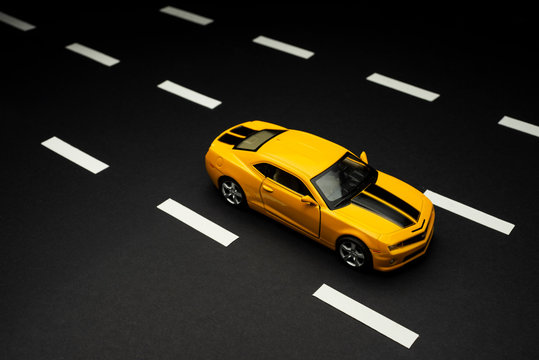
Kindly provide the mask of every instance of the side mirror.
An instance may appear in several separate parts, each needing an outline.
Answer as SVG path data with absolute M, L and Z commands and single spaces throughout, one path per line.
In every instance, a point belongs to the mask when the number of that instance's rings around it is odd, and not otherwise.
M 305 195 L 301 197 L 301 202 L 306 203 L 312 206 L 316 206 L 318 205 L 314 199 L 310 196 L 309 195 Z
M 368 164 L 368 161 L 367 156 L 364 150 L 360 155 L 360 159 L 365 163 Z

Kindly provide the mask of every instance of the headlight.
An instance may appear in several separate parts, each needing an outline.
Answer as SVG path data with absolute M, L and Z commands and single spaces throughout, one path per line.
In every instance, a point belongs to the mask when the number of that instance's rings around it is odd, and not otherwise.
M 404 246 L 404 243 L 402 242 L 392 245 L 389 245 L 388 248 L 391 252 L 392 251 L 396 249 L 401 248 Z
M 410 238 L 393 245 L 389 245 L 388 248 L 390 251 L 410 245 L 419 242 L 424 241 L 426 238 L 427 234 L 426 232 L 422 232 L 422 233 L 415 235 Z

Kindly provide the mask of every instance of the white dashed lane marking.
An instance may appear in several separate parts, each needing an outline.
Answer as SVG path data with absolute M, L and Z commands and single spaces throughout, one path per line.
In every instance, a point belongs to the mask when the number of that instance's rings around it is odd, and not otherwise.
M 41 143 L 44 146 L 62 156 L 67 159 L 88 170 L 95 174 L 96 174 L 110 166 L 100 161 L 76 148 L 60 139 L 56 137 L 53 137 Z
M 213 109 L 222 103 L 220 101 L 216 100 L 204 95 L 184 87 L 168 80 L 167 80 L 156 86 L 162 89 L 176 95 L 211 109 Z
M 172 199 L 168 199 L 156 207 L 165 212 L 216 241 L 217 242 L 225 246 L 229 245 L 238 238 L 238 236 L 225 229 Z
M 213 22 L 213 19 L 207 18 L 187 11 L 170 6 L 167 6 L 159 10 L 160 12 L 179 18 L 185 20 L 201 25 L 207 25 Z
M 440 96 L 439 94 L 426 90 L 420 88 L 385 76 L 377 73 L 374 73 L 369 76 L 366 79 L 377 84 L 388 87 L 395 90 L 432 102 Z
M 306 59 L 307 59 L 314 55 L 314 52 L 309 51 L 286 43 L 263 36 L 259 36 L 253 40 L 253 42 L 265 46 L 284 52 Z
M 78 43 L 74 43 L 65 47 L 67 49 L 93 60 L 109 67 L 118 63 L 119 63 L 119 60 L 109 56 L 103 53 L 90 48 L 85 46 Z
M 470 207 L 429 190 L 426 190 L 424 194 L 431 200 L 433 204 L 444 209 L 483 225 L 508 235 L 510 234 L 515 225 Z
M 539 137 L 539 126 L 527 123 L 523 121 L 519 120 L 506 116 L 504 116 L 498 123 L 498 124 L 532 135 Z
M 407 348 L 410 348 L 419 335 L 371 309 L 336 290 L 325 284 L 323 284 L 313 295 L 326 303 L 352 317 Z
M 19 19 L 2 12 L 0 12 L 0 22 L 2 22 L 16 28 L 20 30 L 25 31 L 31 30 L 35 28 L 35 26 Z

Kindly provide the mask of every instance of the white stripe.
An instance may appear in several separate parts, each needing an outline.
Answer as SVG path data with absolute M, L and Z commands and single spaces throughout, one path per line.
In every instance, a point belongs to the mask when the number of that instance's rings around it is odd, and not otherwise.
M 208 18 L 186 11 L 171 6 L 167 6 L 159 10 L 161 12 L 195 23 L 202 25 L 206 25 L 212 23 L 213 19 Z
M 505 116 L 497 123 L 499 124 L 513 129 L 533 135 L 539 137 L 539 126 L 538 126 L 531 124 L 506 116 Z
M 208 108 L 213 109 L 222 103 L 220 101 L 216 100 L 184 87 L 173 82 L 167 80 L 156 86 L 164 90 Z
M 374 73 L 369 76 L 366 79 L 373 82 L 393 89 L 428 101 L 432 101 L 439 97 L 440 95 L 403 82 L 393 79 L 377 73 Z
M 424 194 L 431 200 L 433 204 L 456 214 L 464 217 L 488 227 L 503 233 L 509 235 L 515 225 L 497 218 L 458 202 L 438 194 L 427 189 Z
M 309 51 L 283 42 L 268 38 L 264 36 L 259 36 L 252 41 L 261 45 L 262 45 L 278 50 L 306 59 L 307 59 L 314 55 L 314 52 Z
M 67 143 L 56 137 L 53 137 L 41 143 L 44 146 L 60 155 L 95 174 L 96 174 L 110 166 L 83 152 Z
M 415 341 L 420 335 L 406 328 L 360 303 L 345 295 L 325 284 L 324 284 L 312 295 L 323 301 L 375 330 L 409 349 Z
M 238 236 L 230 232 L 179 203 L 171 199 L 168 199 L 156 207 L 186 224 L 225 246 L 229 245 L 238 238 Z
M 0 22 L 3 22 L 16 28 L 20 30 L 25 31 L 31 30 L 35 28 L 35 26 L 19 19 L 2 12 L 0 12 Z
M 100 52 L 77 43 L 74 43 L 65 47 L 67 49 L 84 56 L 109 67 L 118 63 L 119 60 L 109 56 Z

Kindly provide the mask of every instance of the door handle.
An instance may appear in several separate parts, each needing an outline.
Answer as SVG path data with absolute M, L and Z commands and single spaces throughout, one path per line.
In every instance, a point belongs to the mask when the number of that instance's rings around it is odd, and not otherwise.
M 265 191 L 270 192 L 270 193 L 274 191 L 272 188 L 266 185 L 262 185 L 262 187 Z

